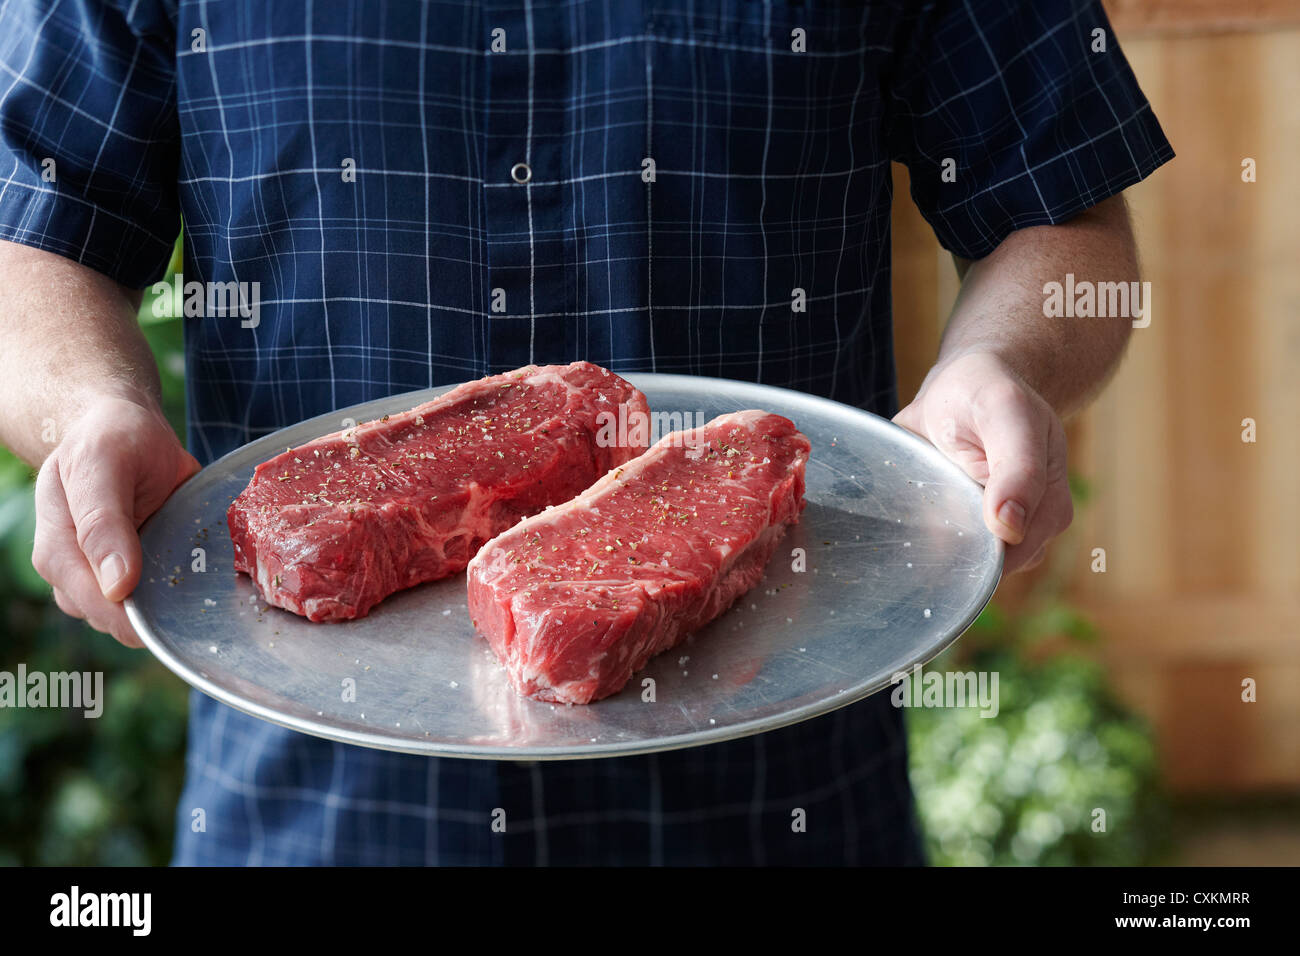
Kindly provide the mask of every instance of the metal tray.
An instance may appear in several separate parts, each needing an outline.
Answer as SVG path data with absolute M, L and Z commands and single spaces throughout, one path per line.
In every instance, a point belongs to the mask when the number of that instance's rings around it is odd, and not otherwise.
M 794 391 L 734 381 L 675 375 L 630 374 L 656 413 L 685 412 L 697 423 L 734 410 L 761 408 L 790 417 L 812 442 L 805 513 L 770 563 L 764 580 L 709 626 L 648 665 L 620 694 L 587 706 L 550 705 L 518 697 L 468 618 L 464 575 L 395 594 L 358 621 L 317 624 L 265 604 L 248 577 L 234 572 L 225 512 L 260 461 L 345 425 L 414 407 L 448 388 L 405 393 L 311 419 L 245 445 L 208 466 L 180 488 L 143 527 L 144 574 L 125 610 L 147 647 L 180 678 L 229 706 L 291 729 L 356 745 L 427 755 L 524 760 L 607 757 L 675 749 L 756 734 L 827 713 L 888 687 L 894 674 L 930 660 L 957 639 L 985 606 L 1000 578 L 1004 548 L 981 522 L 981 488 L 929 444 L 876 415 Z M 643 701 L 642 678 L 655 678 L 655 701 Z M 795 548 L 806 554 L 805 570 L 796 571 Z M 201 548 L 205 570 L 195 571 L 196 550 Z

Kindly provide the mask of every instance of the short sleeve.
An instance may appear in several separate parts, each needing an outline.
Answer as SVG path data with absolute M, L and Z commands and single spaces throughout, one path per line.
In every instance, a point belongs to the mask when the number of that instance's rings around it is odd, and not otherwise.
M 978 259 L 992 251 L 1011 231 L 1029 226 L 1060 223 L 1143 179 L 1174 154 L 1115 39 L 1099 0 L 935 0 L 907 6 L 889 84 L 887 133 L 891 157 L 909 167 L 913 198 L 945 248 L 963 258 Z
M 174 26 L 161 4 L 142 0 L 26 0 L 0 6 L 0 155 L 0 238 L 50 251 L 75 260 L 131 288 L 141 288 L 162 275 L 180 226 L 178 203 L 179 126 L 176 111 Z

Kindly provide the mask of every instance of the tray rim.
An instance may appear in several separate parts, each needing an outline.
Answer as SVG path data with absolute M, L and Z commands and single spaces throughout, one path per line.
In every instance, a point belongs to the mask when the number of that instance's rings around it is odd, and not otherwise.
M 190 665 L 154 632 L 131 594 L 124 600 L 125 613 L 145 647 L 171 672 L 197 690 L 234 709 L 285 728 L 332 741 L 399 753 L 467 759 L 522 762 L 575 760 L 644 755 L 719 743 L 777 730 L 825 715 L 869 698 L 894 682 L 886 677 L 848 691 L 783 712 L 717 728 L 631 742 L 569 746 L 498 747 L 436 742 L 404 741 L 376 733 L 348 730 L 276 710 L 217 684 Z M 649 372 L 614 372 L 638 387 L 645 379 L 666 386 L 677 384 L 698 388 L 703 383 L 715 383 L 728 389 L 738 386 L 791 396 L 801 402 L 861 417 L 869 428 L 895 431 L 950 474 L 982 492 L 982 487 L 923 437 L 875 413 L 817 395 L 767 384 L 713 377 Z M 414 402 L 427 401 L 456 387 L 460 383 L 402 392 L 333 410 L 284 427 L 248 442 L 210 462 L 186 483 L 259 445 L 278 447 L 277 439 L 282 434 L 345 417 L 367 422 L 368 418 L 348 413 L 400 399 L 427 396 Z M 985 595 L 947 639 L 908 658 L 895 674 L 931 662 L 961 638 L 991 601 L 1005 572 L 1005 544 L 985 529 L 995 542 L 997 568 Z M 138 528 L 142 535 L 170 502 L 172 496 Z M 340 430 L 334 426 L 314 437 Z

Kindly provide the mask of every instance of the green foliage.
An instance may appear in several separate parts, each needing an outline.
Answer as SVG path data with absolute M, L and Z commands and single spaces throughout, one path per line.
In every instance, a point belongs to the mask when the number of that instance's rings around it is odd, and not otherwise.
M 1101 668 L 1077 652 L 1100 639 L 1094 623 L 1060 597 L 1061 568 L 1048 566 L 1035 596 L 1014 616 L 995 604 L 988 605 L 961 641 L 931 664 L 929 669 L 998 673 L 998 715 L 985 718 L 974 708 L 909 708 L 910 768 L 930 862 L 942 865 L 1142 865 L 1159 861 L 1169 846 L 1167 797 L 1161 788 L 1152 734 L 1146 724 L 1116 699 Z M 1076 504 L 1085 502 L 1090 491 L 1086 481 L 1071 477 Z M 1105 811 L 1105 832 L 1093 832 L 1095 810 Z M 1071 543 L 1064 539 L 1055 548 L 1069 561 Z
M 7 635 L 3 668 L 12 671 L 22 661 L 29 671 L 102 671 L 105 705 L 100 718 L 86 718 L 80 710 L 0 708 L 0 863 L 125 865 L 166 862 L 170 855 L 172 817 L 182 780 L 186 705 L 185 687 L 144 651 L 132 651 L 60 614 L 50 602 L 7 593 L 3 595 Z
M 174 810 L 183 778 L 187 688 L 144 650 L 131 650 L 63 615 L 52 602 L 49 587 L 36 575 L 30 561 L 34 527 L 32 470 L 0 447 L 0 670 L 15 672 L 20 662 L 30 671 L 103 671 L 105 707 L 100 718 L 86 718 L 80 710 L 0 708 L 0 865 L 117 864 L 163 864 L 170 858 Z M 152 316 L 152 292 L 145 293 L 140 322 L 161 369 L 164 409 L 180 434 L 184 434 L 183 336 L 180 319 Z M 179 241 L 172 269 L 179 265 Z
M 958 668 L 998 672 L 1000 709 L 995 717 L 985 718 L 974 708 L 909 709 L 911 772 L 931 863 L 947 865 L 1136 865 L 1154 862 L 1165 848 L 1167 811 L 1159 788 L 1153 744 L 1147 728 L 1115 701 L 1098 666 L 1074 655 L 1060 655 L 1034 665 L 1012 650 L 985 650 Z M 1093 832 L 1094 811 L 1105 811 L 1105 832 Z M 952 665 L 941 658 L 932 666 L 936 671 Z

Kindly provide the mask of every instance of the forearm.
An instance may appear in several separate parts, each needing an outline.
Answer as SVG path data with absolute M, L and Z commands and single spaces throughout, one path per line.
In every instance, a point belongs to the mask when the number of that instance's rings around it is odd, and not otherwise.
M 96 398 L 112 394 L 157 408 L 161 387 L 157 367 L 136 318 L 140 296 L 97 272 L 59 255 L 0 240 L 0 353 L 5 371 L 0 377 L 0 441 L 29 463 L 38 464 L 51 452 L 68 425 Z
M 1120 360 L 1131 329 L 1131 317 L 1045 317 L 1045 282 L 1064 282 L 1066 273 L 1073 273 L 1077 282 L 1129 282 L 1138 279 L 1137 257 L 1123 197 L 1113 197 L 1062 225 L 1025 228 L 1013 233 L 985 258 L 971 263 L 958 262 L 964 280 L 941 344 L 938 366 L 971 352 L 995 353 L 1063 418 L 1084 406 L 1101 387 Z

